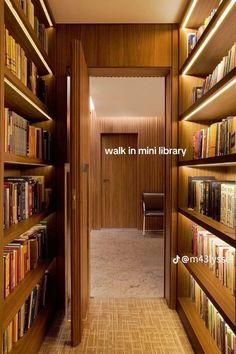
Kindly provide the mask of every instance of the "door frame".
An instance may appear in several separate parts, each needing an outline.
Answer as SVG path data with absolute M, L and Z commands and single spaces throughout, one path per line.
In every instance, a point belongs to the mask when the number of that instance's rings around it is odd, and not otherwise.
M 93 77 L 165 77 L 165 86 L 166 90 L 165 99 L 165 125 L 169 128 L 165 130 L 165 144 L 167 148 L 178 147 L 178 94 L 179 90 L 178 71 L 178 47 L 178 27 L 173 28 L 173 40 L 172 61 L 170 67 L 89 67 L 89 76 Z M 165 231 L 164 250 L 164 265 L 165 269 L 164 276 L 164 296 L 168 305 L 172 309 L 176 309 L 177 303 L 177 265 L 171 261 L 176 257 L 178 248 L 177 241 L 178 220 L 177 215 L 178 185 L 178 159 L 176 155 L 165 155 L 165 208 L 164 227 Z
M 165 189 L 166 201 L 165 226 L 165 267 L 164 284 L 165 290 L 164 295 L 170 308 L 176 308 L 177 288 L 177 267 L 171 262 L 177 253 L 177 159 L 167 155 L 165 162 Z M 166 147 L 172 147 L 176 145 L 178 140 L 178 132 L 176 127 L 176 123 L 178 119 L 178 60 L 173 51 L 172 56 L 172 67 L 134 68 L 89 68 L 89 76 L 102 76 L 100 77 L 114 76 L 119 77 L 124 76 L 128 77 L 139 76 L 145 77 L 154 76 L 166 76 L 166 112 L 165 116 L 167 129 L 165 139 L 166 143 Z M 78 296 L 75 302 L 72 298 L 72 328 L 71 332 L 72 344 L 74 346 L 78 345 L 81 341 L 82 337 L 82 321 L 80 304 L 81 302 L 81 295 L 80 293 L 82 285 L 80 271 L 81 273 L 80 254 L 81 250 L 80 219 L 80 206 L 75 194 L 80 182 L 79 176 L 80 170 L 80 163 L 75 166 L 71 166 L 72 206 L 72 239 L 72 293 Z M 80 53 L 83 49 L 79 40 L 72 40 L 72 66 L 71 70 L 72 90 L 79 92 L 79 71 L 76 67 Z M 79 138 L 80 128 L 77 121 L 76 130 L 72 133 L 71 146 L 72 161 L 80 161 L 79 156 Z M 71 110 L 72 114 L 79 113 L 79 102 L 72 102 Z M 174 36 L 174 41 L 178 46 L 178 30 L 176 29 Z M 74 221 L 77 220 L 77 225 Z

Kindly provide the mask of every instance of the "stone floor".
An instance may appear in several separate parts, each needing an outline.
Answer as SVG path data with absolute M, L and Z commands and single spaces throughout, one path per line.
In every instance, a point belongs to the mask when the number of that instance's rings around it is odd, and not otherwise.
M 143 238 L 141 231 L 133 229 L 105 229 L 91 232 L 91 297 L 113 297 L 117 298 L 128 297 L 140 297 L 142 298 L 163 297 L 164 291 L 164 239 L 162 233 L 147 232 L 146 236 Z

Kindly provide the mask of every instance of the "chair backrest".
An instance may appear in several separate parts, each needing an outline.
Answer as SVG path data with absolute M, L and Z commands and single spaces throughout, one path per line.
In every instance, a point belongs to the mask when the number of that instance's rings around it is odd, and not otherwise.
M 145 209 L 146 211 L 151 210 L 160 211 L 164 211 L 164 193 L 142 193 L 142 200 L 145 205 Z

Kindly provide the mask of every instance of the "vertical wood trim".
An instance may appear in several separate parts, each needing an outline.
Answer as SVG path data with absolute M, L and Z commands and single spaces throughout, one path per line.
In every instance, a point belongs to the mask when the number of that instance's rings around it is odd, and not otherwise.
M 0 126 L 0 187 L 0 203 L 1 207 L 0 210 L 0 226 L 1 224 L 0 231 L 0 269 L 1 279 L 3 279 L 3 208 L 3 172 L 4 166 L 3 162 L 4 140 L 4 70 L 1 69 L 4 68 L 4 0 L 0 0 L 0 69 L 1 67 L 0 74 L 0 117 L 1 121 Z M 3 313 L 3 301 L 4 297 L 3 288 L 3 280 L 0 283 L 0 352 L 2 352 L 2 345 L 3 329 L 2 325 L 3 321 L 2 319 Z
M 81 275 L 80 252 L 80 202 L 79 198 L 80 184 L 80 143 L 79 145 L 80 129 L 79 119 L 80 115 L 80 103 L 78 98 L 80 97 L 80 60 L 79 62 L 81 46 L 79 41 L 73 39 L 72 44 L 71 82 L 71 133 L 70 137 L 71 153 L 71 179 L 72 197 L 71 220 L 71 286 L 72 290 L 71 299 L 71 342 L 72 346 L 77 346 L 81 341 L 82 332 L 81 319 Z
M 72 345 L 75 346 L 81 342 L 82 332 L 82 320 L 86 320 L 89 302 L 89 221 L 89 189 L 90 137 L 89 93 L 89 86 L 88 71 L 82 48 L 80 41 L 73 40 L 72 45 L 71 89 L 71 177 L 72 199 L 72 220 L 71 227 L 72 233 L 71 237 L 72 243 L 71 247 L 72 267 L 71 271 L 72 283 Z
M 177 288 L 176 284 L 177 280 L 177 270 L 176 265 L 173 264 L 172 259 L 176 256 L 177 250 L 177 156 L 168 155 L 166 158 L 166 210 L 165 223 L 166 227 L 165 248 L 165 297 L 170 308 L 176 308 L 176 294 Z M 172 39 L 172 69 L 166 80 L 166 146 L 169 148 L 173 148 L 178 146 L 178 26 L 173 24 Z

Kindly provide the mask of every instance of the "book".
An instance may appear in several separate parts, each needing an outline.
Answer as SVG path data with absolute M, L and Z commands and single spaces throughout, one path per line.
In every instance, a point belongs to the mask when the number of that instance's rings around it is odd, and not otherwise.
M 48 278 L 48 271 L 40 281 L 32 290 L 29 296 L 26 300 L 21 306 L 16 314 L 6 329 L 3 334 L 3 353 L 9 353 L 14 347 L 15 343 L 17 343 L 31 327 L 39 312 L 44 306 L 46 300 L 42 298 L 42 294 L 48 294 L 46 289 L 48 285 L 44 278 Z
M 235 334 L 227 323 L 226 323 L 217 310 L 204 292 L 199 285 L 191 275 L 189 275 L 190 279 L 190 283 L 189 290 L 190 297 L 195 306 L 197 312 L 199 316 L 203 321 L 210 334 L 215 341 L 218 347 L 220 352 L 226 354 L 230 353 L 234 353 L 236 348 L 236 338 Z
M 214 176 L 188 176 L 188 208 L 196 211 L 214 219 L 229 227 L 233 229 L 236 227 L 236 181 L 217 181 Z
M 220 122 L 215 123 L 210 125 L 210 127 L 199 130 L 193 133 L 193 159 L 208 158 L 208 157 L 221 156 L 234 153 L 236 152 L 236 139 L 235 141 L 236 133 L 236 116 L 231 116 L 224 119 Z
M 45 80 L 39 76 L 37 68 L 35 64 L 30 60 L 26 56 L 25 52 L 12 36 L 7 28 L 5 28 L 5 64 L 8 69 L 27 87 L 37 96 L 46 103 L 46 89 Z

